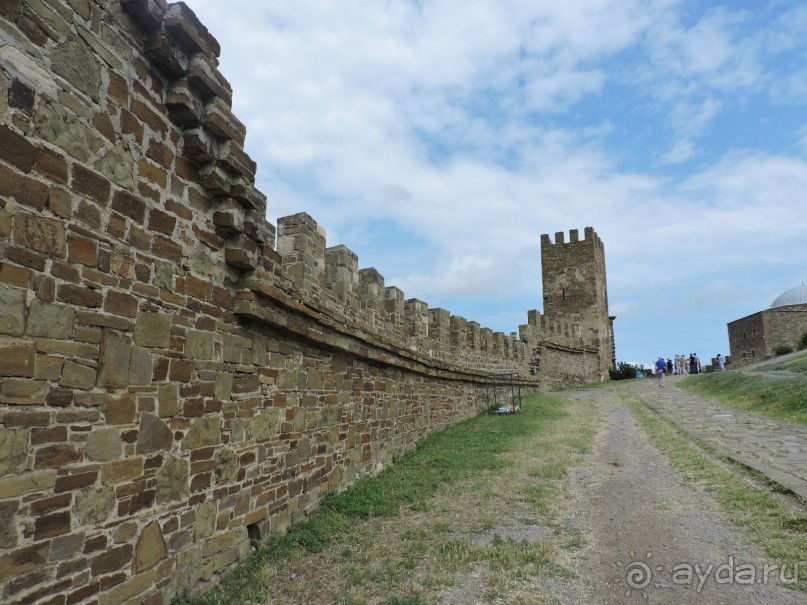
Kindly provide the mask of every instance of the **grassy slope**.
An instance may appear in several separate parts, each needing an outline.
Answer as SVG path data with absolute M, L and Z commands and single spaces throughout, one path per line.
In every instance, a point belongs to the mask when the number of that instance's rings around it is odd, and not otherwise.
M 760 373 L 733 371 L 690 376 L 678 383 L 681 388 L 700 394 L 715 397 L 730 406 L 749 411 L 784 419 L 801 424 L 807 424 L 807 355 L 793 358 L 782 362 L 764 365 L 765 373 Z

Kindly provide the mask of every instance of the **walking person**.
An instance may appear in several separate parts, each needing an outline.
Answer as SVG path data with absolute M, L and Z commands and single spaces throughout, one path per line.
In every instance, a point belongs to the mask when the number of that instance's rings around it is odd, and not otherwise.
M 660 388 L 664 387 L 664 378 L 667 365 L 662 356 L 660 356 L 655 364 L 655 367 L 659 383 Z
M 692 374 L 697 374 L 698 370 L 696 360 L 696 354 L 692 353 L 689 358 L 689 373 Z
M 720 354 L 718 354 L 716 359 L 717 363 L 718 371 L 723 372 L 725 371 L 725 358 Z

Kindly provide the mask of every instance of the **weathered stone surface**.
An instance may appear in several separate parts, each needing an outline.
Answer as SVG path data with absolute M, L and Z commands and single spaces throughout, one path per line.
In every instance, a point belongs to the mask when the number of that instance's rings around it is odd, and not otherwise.
M 174 269 L 172 264 L 164 262 L 156 262 L 155 274 L 153 282 L 156 287 L 166 290 L 172 290 L 174 285 L 173 283 Z
M 297 445 L 288 452 L 286 456 L 286 461 L 287 467 L 294 467 L 308 460 L 311 456 L 311 445 L 308 438 L 303 438 L 298 441 Z
M 30 546 L 24 547 L 0 556 L 0 582 L 4 583 L 9 578 L 21 575 L 29 571 L 34 570 L 45 564 L 47 560 L 49 547 L 49 542 L 43 542 Z
M 79 160 L 86 161 L 98 151 L 103 145 L 103 139 L 92 131 L 89 126 L 83 123 L 71 112 L 54 101 L 46 101 L 39 104 L 38 110 L 34 118 L 35 133 Z
M 214 356 L 214 350 L 215 334 L 211 332 L 204 332 L 196 330 L 189 330 L 186 335 L 185 350 L 185 355 L 187 358 L 204 360 L 213 360 Z
M 237 443 L 246 440 L 246 426 L 242 419 L 232 419 L 227 421 L 227 425 L 230 435 L 230 443 Z
M 35 298 L 30 305 L 26 330 L 27 335 L 51 338 L 72 338 L 74 331 L 76 314 L 74 310 L 65 306 L 41 301 Z
M 78 554 L 84 544 L 85 536 L 83 533 L 56 537 L 51 543 L 50 561 L 59 561 L 68 559 Z
M 168 585 L 173 594 L 178 594 L 193 587 L 199 579 L 201 570 L 201 546 L 194 546 L 179 553 L 176 557 L 176 570 L 171 579 Z
M 238 469 L 238 463 L 236 454 L 230 448 L 224 448 L 217 451 L 214 459 L 216 464 L 214 474 L 216 483 L 229 483 L 236 480 Z
M 174 384 L 168 384 L 159 386 L 158 397 L 158 401 L 159 417 L 168 417 L 176 415 L 179 411 L 178 404 L 179 398 L 178 389 L 178 385 Z
M 221 400 L 229 400 L 231 396 L 234 378 L 233 374 L 221 372 L 216 375 L 214 386 L 214 398 Z
M 48 391 L 49 383 L 45 381 L 20 378 L 6 378 L 0 384 L 0 403 L 24 405 L 45 405 Z
M 132 351 L 129 373 L 129 383 L 132 385 L 150 385 L 152 380 L 153 358 L 151 353 L 148 349 L 137 346 L 133 346 Z
M 224 340 L 223 361 L 228 362 L 241 363 L 244 352 L 247 348 L 249 341 L 239 336 L 229 334 L 225 334 Z
M 33 343 L 21 343 L 8 346 L 0 346 L 0 376 L 8 376 L 33 377 L 35 369 L 35 348 Z
M 4 498 L 13 498 L 24 494 L 51 489 L 55 486 L 56 480 L 56 472 L 51 470 L 29 472 L 18 475 L 13 475 L 0 479 L 0 491 L 4 496 Z
M 269 439 L 276 435 L 279 416 L 279 411 L 273 408 L 269 408 L 263 410 L 248 422 L 248 426 L 249 432 L 253 439 L 260 441 Z
M 76 516 L 77 521 L 80 525 L 95 524 L 103 522 L 109 515 L 115 507 L 115 490 L 110 486 L 102 487 L 88 487 L 78 492 L 75 497 L 74 511 Z
M 140 312 L 137 316 L 134 333 L 134 342 L 141 347 L 164 348 L 168 347 L 170 342 L 172 320 L 172 316 L 164 313 Z
M 156 477 L 157 487 L 156 500 L 157 504 L 161 504 L 177 500 L 185 499 L 189 497 L 189 466 L 187 460 L 169 455 L 163 465 L 157 473 Z
M 170 451 L 173 444 L 173 433 L 169 427 L 158 417 L 149 413 L 142 413 L 140 422 L 136 450 L 136 454 L 148 454 L 163 450 Z
M 98 101 L 101 80 L 100 67 L 89 48 L 85 44 L 74 38 L 68 38 L 66 42 L 62 43 L 53 50 L 51 57 L 51 66 L 54 72 L 64 78 L 94 101 Z
M 19 500 L 12 500 L 10 501 L 0 502 L 0 548 L 14 548 L 18 543 L 17 520 L 16 516 L 19 508 Z M 2 457 L 0 454 L 0 461 Z
M 136 403 L 132 396 L 127 393 L 115 398 L 111 398 L 106 401 L 104 408 L 106 422 L 110 424 L 128 424 L 134 422 L 136 407 Z
M 139 537 L 135 547 L 133 565 L 133 569 L 136 574 L 152 568 L 161 560 L 168 556 L 168 552 L 158 523 L 154 521 L 144 527 Z
M 194 540 L 196 541 L 213 535 L 215 528 L 215 524 L 217 512 L 217 507 L 215 502 L 206 501 L 199 505 L 196 511 L 195 518 Z
M 117 459 L 121 457 L 123 452 L 123 446 L 118 429 L 109 428 L 94 431 L 89 434 L 85 448 L 85 456 L 91 460 L 102 461 L 108 461 Z
M 10 335 L 18 336 L 23 334 L 25 323 L 25 309 L 26 291 L 22 289 L 7 286 L 0 284 L 0 333 Z
M 97 386 L 108 388 L 123 388 L 128 386 L 129 369 L 132 347 L 130 338 L 124 334 L 109 330 L 105 334 L 102 346 L 102 365 L 98 377 Z
M 111 181 L 123 188 L 131 190 L 134 186 L 134 176 L 135 160 L 127 140 L 121 140 L 99 160 L 94 165 L 95 169 L 104 174 L 108 175 Z
M 92 389 L 95 385 L 97 377 L 97 369 L 67 360 L 64 364 L 60 385 L 67 387 L 84 390 Z
M 194 420 L 189 431 L 182 441 L 182 448 L 185 450 L 194 449 L 200 447 L 214 445 L 220 441 L 221 433 L 219 419 L 214 417 L 202 417 Z
M 27 213 L 20 213 L 15 216 L 14 223 L 14 235 L 17 245 L 40 252 L 49 256 L 63 258 L 66 254 L 66 240 L 64 226 L 60 221 Z

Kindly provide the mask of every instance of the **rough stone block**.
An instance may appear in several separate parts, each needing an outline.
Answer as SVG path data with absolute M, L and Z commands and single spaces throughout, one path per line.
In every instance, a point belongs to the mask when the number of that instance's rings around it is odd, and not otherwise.
M 104 522 L 115 508 L 115 489 L 109 486 L 97 487 L 92 486 L 84 489 L 75 494 L 75 501 L 74 510 L 77 522 L 81 525 L 96 525 Z
M 35 148 L 24 136 L 12 130 L 6 126 L 0 125 L 0 159 L 7 161 L 26 173 L 30 172 L 34 165 L 35 157 Z
M 196 330 L 190 330 L 186 333 L 185 346 L 185 357 L 191 359 L 214 360 L 215 350 L 216 335 L 211 332 L 204 332 Z
M 144 49 L 146 54 L 151 58 L 164 73 L 174 78 L 182 77 L 187 71 L 190 61 L 187 55 L 181 48 L 174 44 L 170 38 L 163 32 L 159 32 L 147 42 Z
M 21 473 L 26 469 L 29 450 L 28 442 L 30 431 L 23 429 L 10 429 L 0 426 L 0 476 L 15 473 Z
M 48 187 L 44 184 L 34 179 L 24 175 L 21 175 L 4 165 L 0 163 L 0 195 L 12 197 L 19 203 L 33 208 L 40 211 L 44 209 L 48 198 Z
M 205 111 L 202 117 L 202 125 L 215 136 L 221 140 L 230 140 L 240 146 L 244 145 L 246 133 L 246 127 L 235 116 L 232 112 L 228 104 L 218 97 L 214 97 L 205 107 Z
M 128 384 L 129 370 L 132 347 L 131 341 L 128 336 L 114 331 L 107 331 L 102 344 L 101 359 L 101 370 L 98 375 L 97 386 L 107 388 L 125 388 Z
M 99 99 L 99 92 L 101 88 L 101 67 L 88 45 L 73 37 L 68 37 L 65 41 L 54 48 L 51 53 L 51 67 L 54 72 L 62 77 L 96 103 Z
M 128 13 L 147 31 L 153 31 L 157 29 L 161 26 L 167 7 L 167 2 L 164 0 L 157 0 L 152 2 L 151 0 L 120 0 L 121 7 Z
M 41 567 L 47 562 L 50 545 L 49 541 L 40 543 L 28 546 L 3 554 L 0 558 L 0 582 L 5 583 L 9 578 L 13 578 Z
M 258 244 L 244 234 L 240 234 L 226 241 L 225 250 L 225 262 L 230 266 L 240 271 L 250 271 L 256 268 L 258 261 Z
M 106 206 L 109 202 L 111 190 L 111 183 L 107 178 L 93 171 L 86 168 L 78 163 L 73 163 L 72 168 L 72 186 L 73 190 L 86 196 L 93 200 L 101 206 Z
M 0 285 L 0 333 L 14 336 L 18 336 L 22 335 L 25 327 L 25 312 L 26 290 L 18 288 Z
M 21 378 L 5 378 L 0 385 L 0 403 L 23 405 L 44 405 L 46 402 L 46 398 L 48 387 L 48 382 L 44 381 Z
M 129 293 L 111 290 L 107 294 L 104 303 L 103 310 L 108 313 L 133 318 L 137 316 L 138 299 Z
M 140 198 L 124 190 L 118 190 L 113 194 L 111 208 L 123 215 L 128 217 L 140 225 L 144 223 L 146 207 L 145 202 Z
M 187 450 L 214 445 L 220 442 L 221 436 L 220 424 L 218 418 L 214 417 L 202 417 L 194 420 L 187 434 L 182 441 L 182 449 Z
M 169 455 L 163 465 L 157 473 L 156 478 L 157 489 L 156 496 L 156 502 L 159 504 L 188 498 L 190 493 L 189 486 L 189 465 L 187 460 Z
M 103 301 L 103 295 L 98 291 L 89 287 L 85 286 L 67 283 L 69 284 L 63 284 L 58 287 L 57 294 L 58 299 L 64 302 L 91 308 L 96 308 L 100 307 Z
M 143 457 L 136 457 L 116 461 L 112 461 L 104 464 L 102 474 L 102 484 L 107 485 L 117 483 L 139 477 L 143 474 L 144 462 Z
M 147 454 L 159 451 L 171 451 L 174 439 L 173 433 L 166 423 L 156 416 L 149 413 L 142 413 L 138 433 L 136 449 L 136 454 Z
M 184 3 L 180 2 L 169 6 L 164 21 L 165 28 L 184 46 L 193 53 L 202 53 L 209 57 L 218 57 L 220 53 L 220 45 L 198 18 L 190 7 Z
M 85 390 L 89 390 L 94 387 L 97 379 L 97 370 L 92 367 L 74 362 L 70 360 L 65 360 L 62 375 L 59 384 L 64 387 Z
M 63 305 L 54 304 L 33 299 L 29 310 L 26 331 L 29 336 L 63 339 L 71 338 L 74 334 L 76 319 L 76 314 L 74 310 Z
M 160 561 L 164 559 L 169 555 L 158 522 L 152 521 L 143 528 L 136 544 L 134 552 L 133 570 L 136 574 L 152 568 Z
M 66 253 L 66 238 L 63 224 L 59 221 L 38 215 L 23 213 L 19 213 L 14 218 L 14 238 L 17 245 L 55 258 L 64 258 Z
M 167 348 L 170 343 L 172 316 L 164 313 L 140 312 L 137 316 L 134 331 L 134 342 L 138 345 L 143 347 L 160 348 Z
M 34 377 L 36 354 L 34 344 L 32 343 L 21 343 L 13 345 L 0 346 L 0 376 Z
M 136 346 L 132 348 L 129 372 L 129 383 L 132 385 L 138 385 L 143 386 L 151 384 L 153 372 L 153 355 L 148 349 Z

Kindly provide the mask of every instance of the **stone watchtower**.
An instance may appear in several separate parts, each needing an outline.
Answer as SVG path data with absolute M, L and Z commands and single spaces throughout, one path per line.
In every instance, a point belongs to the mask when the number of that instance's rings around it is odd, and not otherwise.
M 578 325 L 585 346 L 598 352 L 600 380 L 606 378 L 610 369 L 615 365 L 613 330 L 613 317 L 609 317 L 608 306 L 604 249 L 602 242 L 592 227 L 585 227 L 584 239 L 580 241 L 577 229 L 570 231 L 570 242 L 564 243 L 564 232 L 556 232 L 554 244 L 546 234 L 541 236 L 541 248 L 544 315 L 553 319 Z

